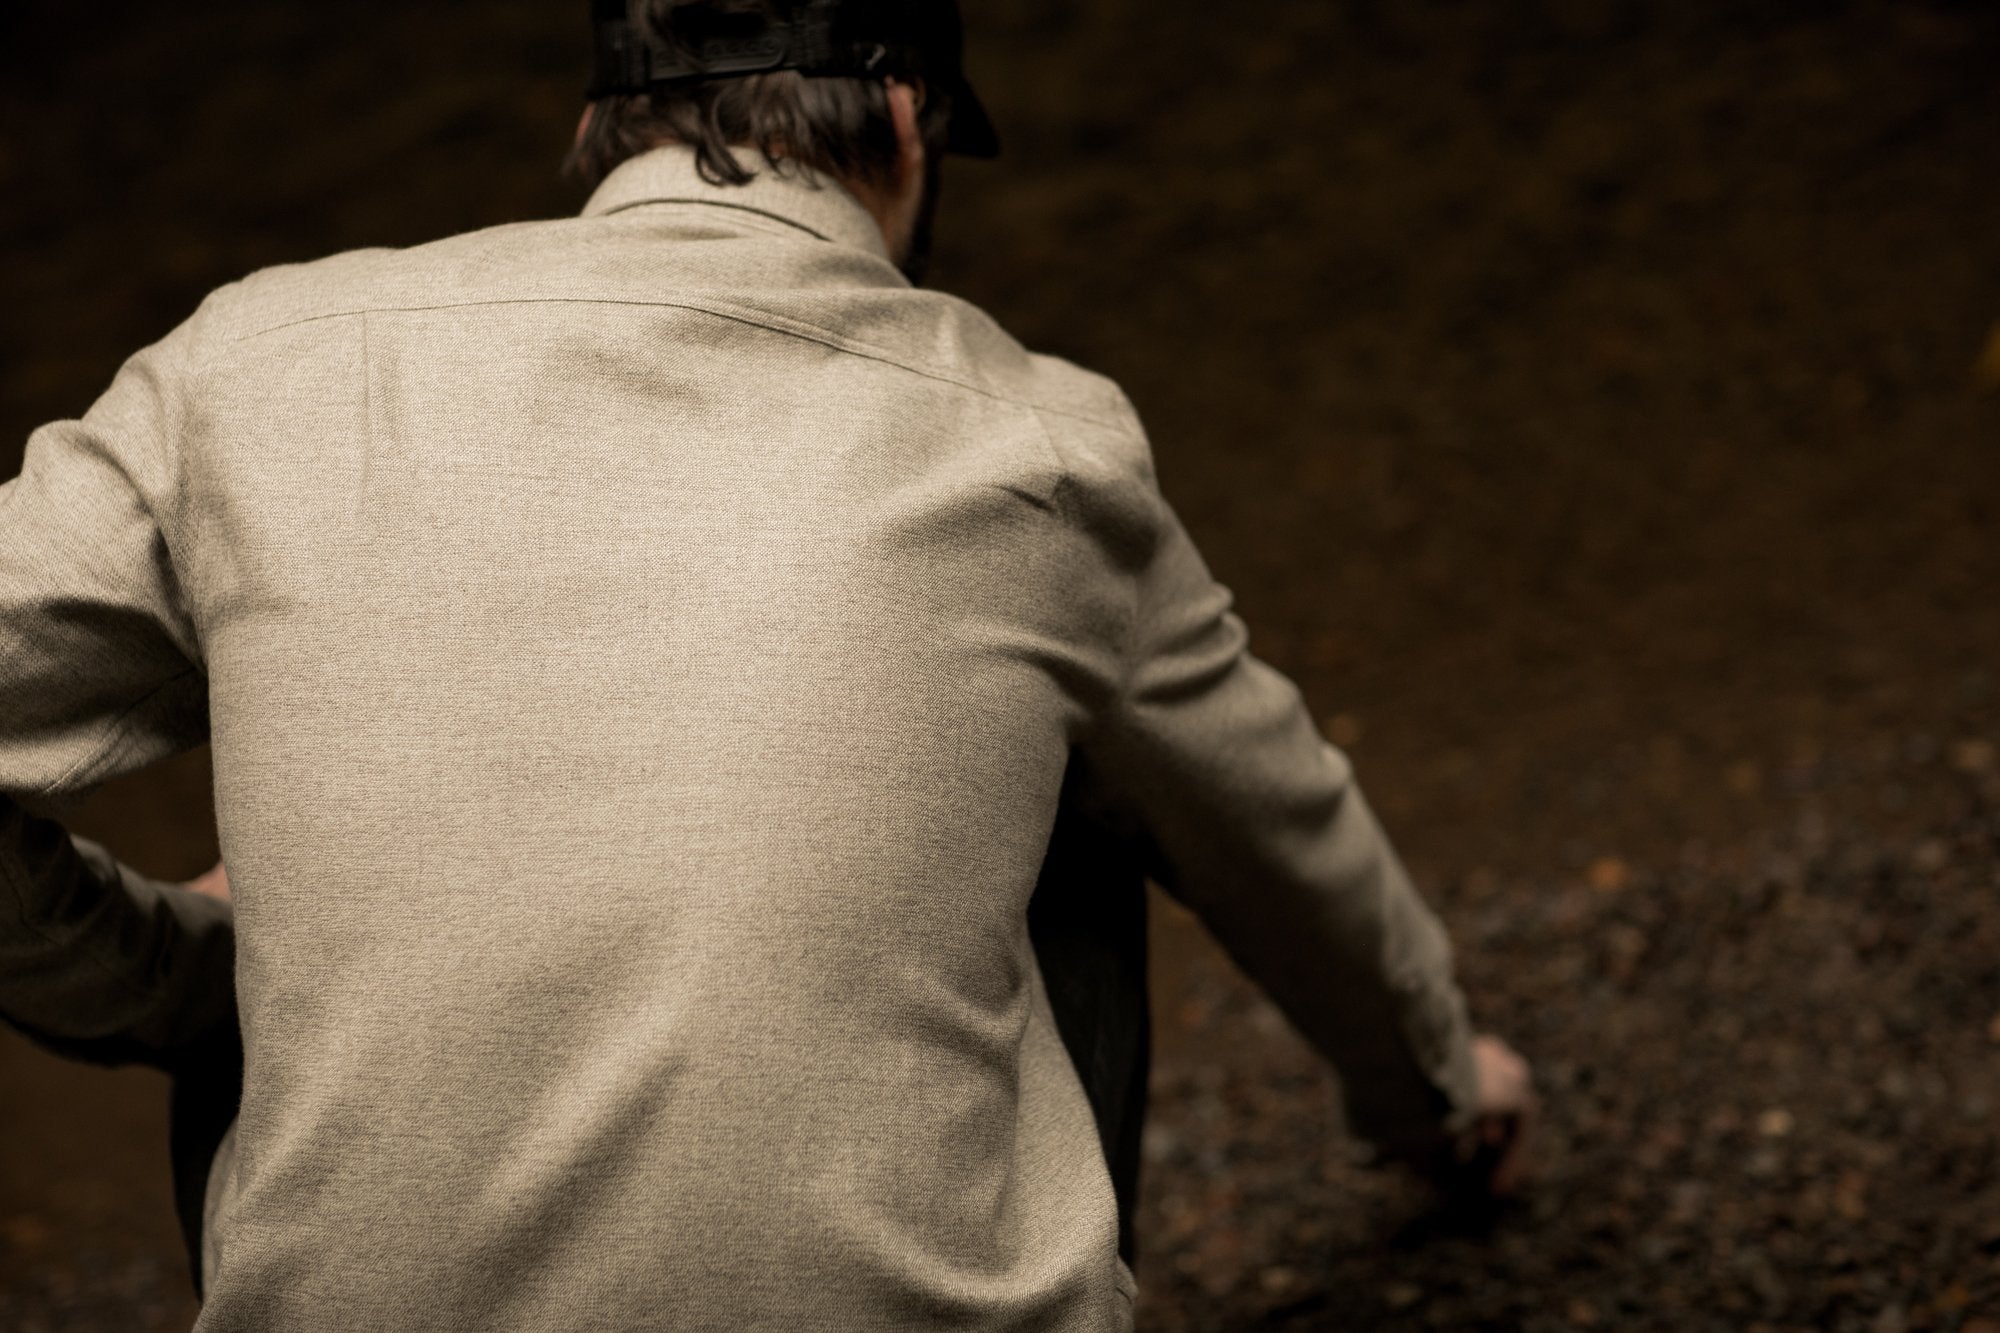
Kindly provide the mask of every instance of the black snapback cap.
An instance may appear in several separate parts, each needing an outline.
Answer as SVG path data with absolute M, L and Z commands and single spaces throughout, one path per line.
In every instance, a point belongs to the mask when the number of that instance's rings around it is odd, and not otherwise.
M 956 0 L 805 0 L 785 22 L 757 14 L 727 14 L 698 5 L 687 6 L 687 29 L 673 32 L 680 49 L 667 48 L 642 24 L 633 23 L 629 0 L 593 0 L 594 74 L 587 94 L 591 99 L 787 69 L 809 75 L 920 80 L 951 98 L 947 151 L 988 159 L 999 155 L 999 139 L 988 114 L 963 74 L 963 27 Z

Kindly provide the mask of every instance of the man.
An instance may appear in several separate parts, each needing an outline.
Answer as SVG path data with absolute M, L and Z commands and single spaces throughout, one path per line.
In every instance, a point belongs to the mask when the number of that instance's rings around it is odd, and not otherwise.
M 86 417 L 37 431 L 0 515 L 0 1013 L 59 1050 L 174 1069 L 186 1088 L 243 1051 L 241 1107 L 200 1187 L 202 1329 L 1129 1329 L 1133 1293 L 1110 1166 L 1131 1142 L 1131 895 L 1143 871 L 1185 900 L 1341 1069 L 1353 1126 L 1394 1152 L 1441 1169 L 1527 1110 L 1526 1068 L 1498 1043 L 1471 1040 L 1441 934 L 1291 684 L 1246 653 L 1244 631 L 1159 491 L 1134 413 L 1109 382 L 1021 349 L 965 303 L 915 287 L 944 151 L 993 152 L 996 137 L 960 71 L 957 14 L 943 3 L 599 4 L 599 78 L 577 161 L 604 177 L 580 216 L 266 271 L 213 295 L 185 325 L 133 358 Z M 207 738 L 234 904 L 149 884 L 27 811 Z

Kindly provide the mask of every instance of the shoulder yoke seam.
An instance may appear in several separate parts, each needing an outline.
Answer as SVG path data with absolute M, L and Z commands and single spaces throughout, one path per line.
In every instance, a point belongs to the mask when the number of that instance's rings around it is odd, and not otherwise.
M 727 320 L 816 343 L 892 366 L 922 377 L 950 384 L 1002 402 L 1116 431 L 1125 428 L 1116 419 L 1039 402 L 1000 392 L 989 384 L 911 361 L 880 347 L 807 323 L 721 302 L 638 300 L 618 298 L 537 296 L 400 305 L 368 305 L 336 309 L 254 328 L 231 339 L 238 343 L 283 330 L 322 321 L 375 314 L 413 313 L 494 306 L 549 304 L 607 305 L 679 309 Z

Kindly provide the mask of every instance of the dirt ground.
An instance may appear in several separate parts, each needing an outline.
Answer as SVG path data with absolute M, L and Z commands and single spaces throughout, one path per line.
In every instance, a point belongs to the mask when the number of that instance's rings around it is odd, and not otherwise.
M 1143 1330 L 1589 1328 L 2000 1332 L 2000 77 L 2000 8 L 1973 0 L 1246 0 L 1208 27 L 1193 6 L 969 0 L 973 69 L 1009 146 L 1000 163 L 953 165 L 936 276 L 1024 339 L 1117 376 L 1149 421 L 1164 486 L 1250 625 L 1256 651 L 1297 678 L 1453 931 L 1476 1014 L 1534 1059 L 1548 1110 L 1538 1188 L 1498 1217 L 1443 1215 L 1410 1180 L 1366 1166 L 1337 1132 L 1333 1078 L 1176 908 L 1157 912 L 1159 1042 L 1139 1264 Z M 126 354 L 182 319 L 209 288 L 264 264 L 574 210 L 581 191 L 554 176 L 584 76 L 580 3 L 69 5 L 37 0 L 0 9 L 0 475 L 33 425 L 83 409 Z M 184 1330 L 194 1315 L 166 1202 L 162 1089 L 149 1074 L 63 1067 L 10 1038 L 0 1042 L 0 1329 Z M 192 875 L 215 852 L 200 755 L 100 795 L 78 822 L 153 874 Z

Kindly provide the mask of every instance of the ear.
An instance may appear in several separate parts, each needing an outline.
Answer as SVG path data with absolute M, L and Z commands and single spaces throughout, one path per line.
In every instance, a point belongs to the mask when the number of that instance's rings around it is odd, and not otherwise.
M 924 166 L 925 152 L 917 121 L 923 95 L 922 85 L 903 82 L 892 78 L 884 80 L 889 112 L 898 145 L 898 187 L 902 186 L 916 178 Z

